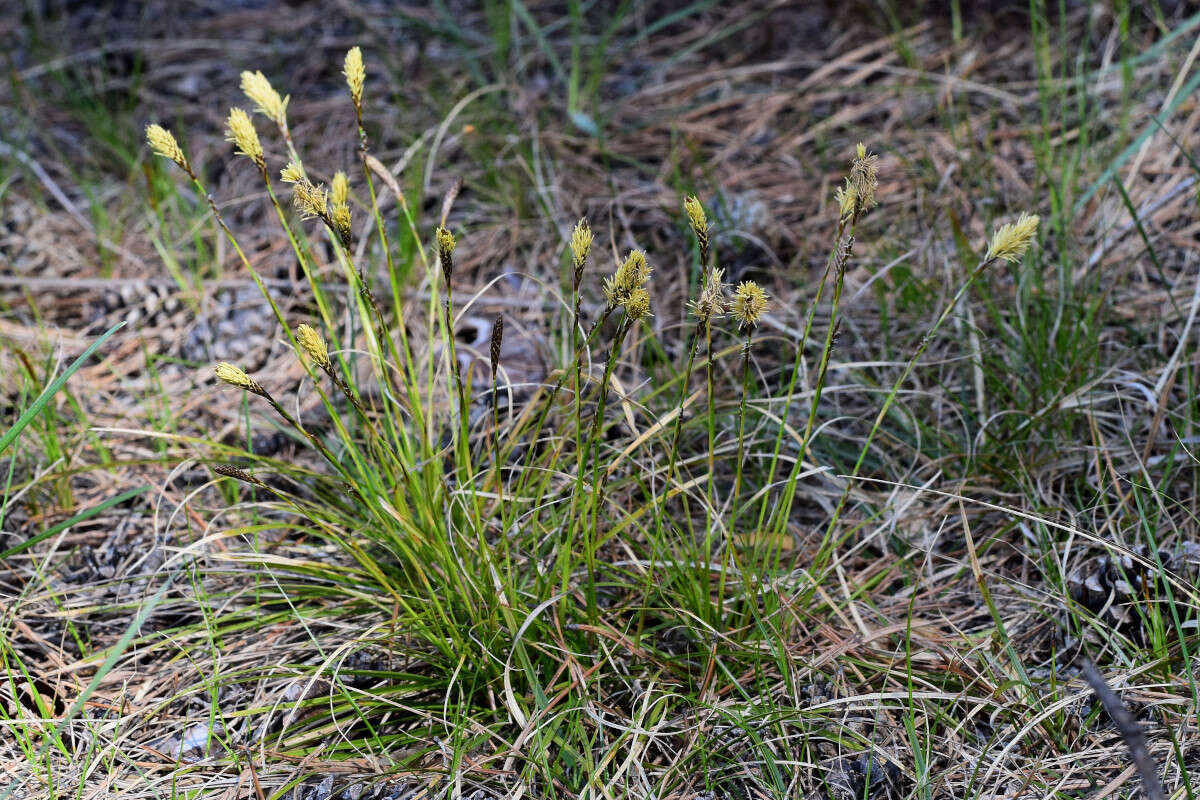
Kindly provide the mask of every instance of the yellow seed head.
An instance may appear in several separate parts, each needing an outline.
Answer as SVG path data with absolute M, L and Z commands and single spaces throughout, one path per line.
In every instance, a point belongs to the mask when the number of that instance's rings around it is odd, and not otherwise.
M 436 231 L 436 237 L 439 254 L 444 257 L 453 254 L 456 247 L 456 240 L 453 234 L 449 230 L 444 227 L 439 227 Z
M 326 343 L 316 330 L 307 324 L 302 322 L 297 328 L 297 338 L 301 346 L 316 365 L 324 369 L 329 369 L 331 364 Z
M 262 387 L 242 370 L 236 366 L 227 362 L 221 362 L 215 366 L 214 370 L 218 379 L 235 387 L 250 391 L 256 394 L 265 396 L 265 392 Z
M 189 166 L 185 155 L 172 134 L 163 126 L 156 124 L 146 126 L 146 136 L 151 149 L 157 154 L 173 161 L 183 169 L 188 170 Z
M 356 110 L 361 108 L 362 95 L 365 79 L 365 70 L 360 47 L 356 46 L 347 51 L 344 62 L 344 73 Z
M 859 143 L 856 148 L 856 157 L 852 164 L 848 184 L 853 190 L 858 206 L 859 213 L 865 213 L 876 205 L 876 191 L 878 183 L 878 155 L 869 154 L 863 144 Z
M 610 308 L 626 304 L 635 290 L 643 286 L 648 281 L 651 271 L 648 265 L 644 252 L 640 250 L 632 250 L 611 278 L 604 279 L 603 291 Z
M 698 298 L 692 305 L 693 312 L 702 323 L 707 323 L 714 318 L 718 319 L 724 315 L 726 308 L 725 285 L 722 281 L 724 269 L 713 267 L 709 272 L 704 286 Z
M 756 326 L 768 307 L 768 295 L 758 284 L 752 281 L 746 281 L 739 284 L 735 291 L 732 312 L 741 327 Z
M 632 290 L 625 302 L 624 307 L 627 315 L 631 321 L 637 321 L 648 315 L 650 310 L 650 297 L 647 289 L 643 287 L 639 287 Z
M 260 169 L 265 167 L 264 153 L 258 136 L 248 114 L 242 108 L 232 108 L 229 113 L 227 125 L 227 141 L 233 142 L 238 149 L 238 153 L 249 157 Z
M 337 205 L 343 205 L 347 203 L 348 199 L 348 178 L 345 172 L 339 170 L 335 174 L 331 182 L 331 192 L 330 199 L 332 204 Z
M 683 203 L 692 229 L 697 238 L 701 243 L 706 248 L 708 239 L 708 223 L 704 208 L 695 196 L 688 196 Z
M 351 233 L 351 214 L 349 206 L 345 203 L 333 205 L 331 216 L 334 226 L 337 230 L 343 241 L 349 240 Z
M 593 234 L 588 225 L 586 218 L 581 218 L 574 227 L 570 241 L 570 247 L 573 257 L 573 264 L 577 272 L 581 270 L 588 256 L 593 240 Z
M 1036 215 L 1022 213 L 1016 222 L 1004 224 L 994 233 L 985 257 L 985 261 L 1000 259 L 1015 263 L 1020 261 L 1036 234 L 1040 218 Z
M 834 198 L 839 206 L 839 212 L 841 219 L 848 219 L 853 215 L 857 199 L 857 194 L 853 186 L 847 178 L 844 186 L 836 188 Z
M 305 177 L 295 182 L 294 195 L 294 204 L 304 219 L 318 217 L 324 219 L 328 218 L 328 193 L 322 185 L 315 185 Z
M 295 163 L 289 161 L 285 168 L 281 169 L 280 180 L 287 183 L 296 183 L 304 179 L 304 173 Z
M 290 97 L 281 98 L 261 71 L 250 72 L 244 70 L 241 74 L 241 89 L 247 97 L 255 106 L 255 110 L 271 119 L 281 128 L 286 128 L 286 107 Z

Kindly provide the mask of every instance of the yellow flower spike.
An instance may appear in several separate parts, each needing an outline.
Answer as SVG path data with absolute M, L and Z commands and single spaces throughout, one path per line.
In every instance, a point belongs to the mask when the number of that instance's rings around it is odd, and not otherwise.
M 339 170 L 335 174 L 331 182 L 331 187 L 330 200 L 333 205 L 345 205 L 348 200 L 348 189 L 349 187 L 348 178 L 345 172 Z
M 643 318 L 649 314 L 650 308 L 650 297 L 647 289 L 643 287 L 639 287 L 632 290 L 624 305 L 626 313 L 630 320 L 635 322 Z
M 445 281 L 449 286 L 453 273 L 453 253 L 457 245 L 455 238 L 451 232 L 444 227 L 439 226 L 435 233 L 439 258 Z
M 848 219 L 853 215 L 855 208 L 857 198 L 857 194 L 847 178 L 845 186 L 836 188 L 834 198 L 839 206 L 839 212 L 841 219 Z
M 722 281 L 724 269 L 713 267 L 709 272 L 704 286 L 698 298 L 692 305 L 693 312 L 702 323 L 707 323 L 711 320 L 721 318 L 726 310 L 725 285 Z
M 708 242 L 708 223 L 704 208 L 695 195 L 685 198 L 684 207 L 691 227 L 703 251 L 707 252 Z
M 233 142 L 238 149 L 238 153 L 249 157 L 260 169 L 265 168 L 265 159 L 263 149 L 256 131 L 246 111 L 236 107 L 230 109 L 227 125 L 227 141 Z
M 294 194 L 294 205 L 300 212 L 303 218 L 308 219 L 316 217 L 327 219 L 329 215 L 328 210 L 328 199 L 327 192 L 323 186 L 314 185 L 307 178 L 302 178 L 295 183 Z
M 586 218 L 581 218 L 576 224 L 572 232 L 570 243 L 573 259 L 573 264 L 576 270 L 581 269 L 588 256 L 593 240 L 593 234 L 588 225 Z
M 241 88 L 244 93 L 255 105 L 255 110 L 271 119 L 281 128 L 286 128 L 286 107 L 290 97 L 281 97 L 261 71 L 250 72 L 244 70 L 241 74 Z
M 340 236 L 344 242 L 349 241 L 351 236 L 351 211 L 345 203 L 332 206 L 331 219 Z
M 610 278 L 604 279 L 603 290 L 609 309 L 626 304 L 634 291 L 642 286 L 648 281 L 651 271 L 647 263 L 644 252 L 640 250 L 633 250 Z
M 242 370 L 236 366 L 227 362 L 221 362 L 215 366 L 214 371 L 218 379 L 237 388 L 243 389 L 265 397 L 266 393 L 262 386 L 255 381 Z
M 296 328 L 297 339 L 304 350 L 316 365 L 326 370 L 332 368 L 326 343 L 317 331 L 306 323 L 302 323 Z
M 1035 236 L 1040 220 L 1039 216 L 1022 213 L 1015 222 L 1003 225 L 994 232 L 984 261 L 1000 259 L 1014 264 L 1020 261 Z
M 852 164 L 848 182 L 848 186 L 853 190 L 858 206 L 859 213 L 865 213 L 876 205 L 876 191 L 878 184 L 878 155 L 869 154 L 863 144 L 859 143 L 856 148 L 856 157 Z
M 152 124 L 147 126 L 145 130 L 147 140 L 153 152 L 174 162 L 183 169 L 190 171 L 186 156 L 171 132 L 159 124 Z
M 739 284 L 735 291 L 732 312 L 741 327 L 748 327 L 757 325 L 763 314 L 768 310 L 768 295 L 758 284 L 752 281 L 746 281 Z
M 344 74 L 356 109 L 361 109 L 362 96 L 365 79 L 365 69 L 362 54 L 360 47 L 356 46 L 347 51 L 344 62 Z
M 289 161 L 285 168 L 281 169 L 280 180 L 286 183 L 296 183 L 304 179 L 304 174 L 300 168 L 293 162 Z

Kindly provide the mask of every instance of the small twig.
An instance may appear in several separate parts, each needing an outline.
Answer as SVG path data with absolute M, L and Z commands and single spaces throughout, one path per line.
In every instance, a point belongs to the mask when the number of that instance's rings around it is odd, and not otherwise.
M 1120 732 L 1134 764 L 1140 775 L 1147 800 L 1165 800 L 1166 795 L 1158 775 L 1158 770 L 1149 752 L 1144 736 L 1138 723 L 1125 707 L 1119 697 L 1108 685 L 1101 674 L 1089 659 L 1084 659 L 1082 666 L 1083 676 Z

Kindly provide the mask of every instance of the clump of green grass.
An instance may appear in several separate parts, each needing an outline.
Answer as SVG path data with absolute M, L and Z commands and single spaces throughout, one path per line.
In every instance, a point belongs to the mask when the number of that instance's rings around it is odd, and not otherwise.
M 684 369 L 671 364 L 648 321 L 655 303 L 651 255 L 633 248 L 598 282 L 592 229 L 581 219 L 564 245 L 570 358 L 517 413 L 500 414 L 504 358 L 502 317 L 494 325 L 486 390 L 459 364 L 452 290 L 460 238 L 453 226 L 454 185 L 433 225 L 417 218 L 401 195 L 395 221 L 383 218 L 362 114 L 367 82 L 362 53 L 355 47 L 347 55 L 344 70 L 358 127 L 359 179 L 336 171 L 328 189 L 316 179 L 287 126 L 287 102 L 260 72 L 243 74 L 243 90 L 283 140 L 289 159 L 275 180 L 251 114 L 234 107 L 228 116 L 229 140 L 258 173 L 315 301 L 311 319 L 287 320 L 266 289 L 175 137 L 157 125 L 146 130 L 153 151 L 177 164 L 207 199 L 213 217 L 269 301 L 327 414 L 327 426 L 307 426 L 271 388 L 233 364 L 216 365 L 216 378 L 258 398 L 313 456 L 284 469 L 292 483 L 269 480 L 249 453 L 236 464 L 213 464 L 214 474 L 249 485 L 301 535 L 332 543 L 349 564 L 327 565 L 252 551 L 244 556 L 274 577 L 254 584 L 262 608 L 286 605 L 301 619 L 332 613 L 354 623 L 358 634 L 350 646 L 383 654 L 364 673 L 378 682 L 371 692 L 354 691 L 324 655 L 316 668 L 336 678 L 332 702 L 296 704 L 307 713 L 269 734 L 273 751 L 301 759 L 321 749 L 325 758 L 404 752 L 400 766 L 420 766 L 448 740 L 451 774 L 481 759 L 527 787 L 585 793 L 632 783 L 637 758 L 667 763 L 698 741 L 681 720 L 700 719 L 714 736 L 720 716 L 712 691 L 714 676 L 761 675 L 771 658 L 785 674 L 790 625 L 832 610 L 817 587 L 838 566 L 848 482 L 818 543 L 798 566 L 791 555 L 792 509 L 814 440 L 858 224 L 876 206 L 878 159 L 860 143 L 836 196 L 839 225 L 792 358 L 777 404 L 760 401 L 753 334 L 771 305 L 762 286 L 743 280 L 731 294 L 712 258 L 708 217 L 698 198 L 686 197 L 682 209 L 697 244 L 701 283 L 694 296 Z M 768 735 L 774 726 L 812 763 L 823 759 L 822 743 L 865 745 L 831 718 L 764 707 L 761 721 L 736 720 L 748 739 L 768 785 L 787 793 Z M 1036 238 L 1038 217 L 1026 215 L 1001 228 L 896 378 L 858 454 L 856 476 L 902 385 L 967 288 L 997 260 L 1019 261 Z M 335 303 L 304 243 L 310 221 L 327 238 L 346 282 L 357 290 L 343 306 Z M 655 773 L 654 794 L 732 781 L 716 763 L 692 775 L 678 762 Z M 807 362 L 819 302 L 831 304 L 815 367 Z M 616 381 L 623 369 L 657 376 L 641 397 Z M 418 275 L 429 294 L 424 307 L 407 302 L 407 275 Z M 604 301 L 595 319 L 583 319 L 583 296 L 598 289 Z M 799 432 L 789 422 L 803 388 L 808 413 Z M 615 732 L 602 721 L 613 711 L 637 725 Z M 280 183 L 290 186 L 295 216 L 279 198 Z M 715 759 L 726 748 L 715 739 L 700 750 Z M 371 285 L 381 261 L 389 285 Z M 728 389 L 719 384 L 726 373 L 738 376 Z

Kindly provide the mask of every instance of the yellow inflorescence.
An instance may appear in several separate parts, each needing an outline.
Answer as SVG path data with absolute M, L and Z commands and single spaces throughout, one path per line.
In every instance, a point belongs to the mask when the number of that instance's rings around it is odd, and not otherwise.
M 337 205 L 343 205 L 347 203 L 348 199 L 348 178 L 345 172 L 339 170 L 335 174 L 331 182 L 331 188 L 330 199 L 332 204 Z
M 344 62 L 344 74 L 356 108 L 361 108 L 362 96 L 365 79 L 365 69 L 360 46 L 355 46 L 347 52 Z
M 588 225 L 586 218 L 581 218 L 574 227 L 570 241 L 570 247 L 573 258 L 573 264 L 576 270 L 581 269 L 588 256 L 593 240 L 593 234 Z
M 650 297 L 647 289 L 643 287 L 638 287 L 633 290 L 624 305 L 626 314 L 631 321 L 636 321 L 648 315 L 650 310 Z
M 229 111 L 227 126 L 227 140 L 233 142 L 238 149 L 238 153 L 245 155 L 261 168 L 265 167 L 264 153 L 259 138 L 247 112 L 240 108 L 233 108 Z
M 188 169 L 188 163 L 185 155 L 173 135 L 163 126 L 156 124 L 147 125 L 146 133 L 147 140 L 153 152 L 171 160 L 184 169 Z
M 758 284 L 752 281 L 746 281 L 739 284 L 735 291 L 732 312 L 741 327 L 748 327 L 756 325 L 768 308 L 768 295 Z
M 1022 213 L 1016 222 L 1004 224 L 994 233 L 985 257 L 985 261 L 1000 259 L 1015 263 L 1020 261 L 1036 234 L 1040 218 L 1036 215 Z
M 609 307 L 614 308 L 620 305 L 625 305 L 629 300 L 634 290 L 643 286 L 648 281 L 651 271 L 648 265 L 644 252 L 640 250 L 633 250 L 610 278 L 605 279 L 603 286 L 603 291 Z
M 280 180 L 287 183 L 297 183 L 304 180 L 304 172 L 293 162 L 289 162 L 281 171 L 280 176 Z
M 297 327 L 297 338 L 301 346 L 316 365 L 327 370 L 331 365 L 326 343 L 316 330 L 304 322 Z
M 706 246 L 708 235 L 708 223 L 704 209 L 702 205 L 695 196 L 690 196 L 685 199 L 684 204 L 685 210 L 694 233 L 701 242 Z
M 726 308 L 725 285 L 722 281 L 723 269 L 712 267 L 709 272 L 704 286 L 698 298 L 692 305 L 694 313 L 701 322 L 706 323 L 713 319 L 719 319 L 724 315 Z
M 295 182 L 294 195 L 294 205 L 300 212 L 303 218 L 307 219 L 317 217 L 324 219 L 328 217 L 328 194 L 323 186 L 315 185 L 305 177 Z
M 255 109 L 269 118 L 282 128 L 286 127 L 286 108 L 289 98 L 280 96 L 271 85 L 269 81 L 261 71 L 250 72 L 244 70 L 241 74 L 241 88 L 244 93 L 255 105 Z
M 218 379 L 233 386 L 259 394 L 264 394 L 262 387 L 242 370 L 236 366 L 227 362 L 221 362 L 215 366 L 214 371 Z

